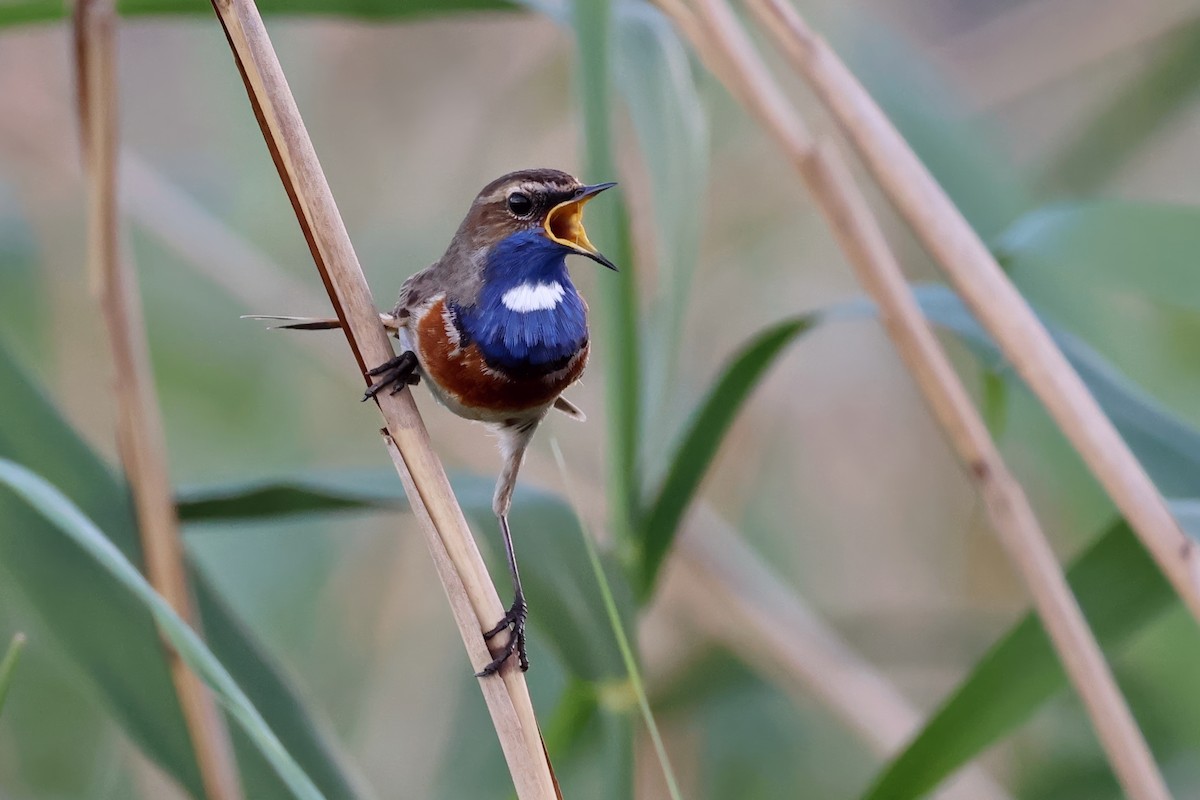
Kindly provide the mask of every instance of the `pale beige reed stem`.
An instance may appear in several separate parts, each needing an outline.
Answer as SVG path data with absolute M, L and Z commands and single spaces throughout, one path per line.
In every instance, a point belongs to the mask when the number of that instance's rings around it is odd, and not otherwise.
M 715 639 L 724 642 L 766 674 L 813 695 L 882 756 L 895 752 L 919 726 L 921 715 L 884 676 L 863 660 L 796 595 L 772 576 L 766 566 L 735 537 L 706 505 L 700 507 L 683 533 L 672 570 L 663 589 L 664 599 Z M 130 213 L 182 253 L 205 277 L 250 308 L 262 308 L 274 301 L 269 286 L 288 284 L 289 276 L 276 264 L 147 165 L 129 153 L 123 155 Z M 948 786 L 938 800 L 1007 800 L 1008 796 L 979 768 L 967 768 L 959 781 Z M 296 337 L 303 351 L 330 363 L 332 352 L 312 348 L 318 337 Z M 293 286 L 297 307 L 316 309 L 319 305 L 303 286 Z M 202 238 L 185 233 L 193 226 L 206 233 Z M 390 440 L 385 439 L 394 458 L 398 457 Z M 334 365 L 343 368 L 345 362 L 340 357 Z M 702 553 L 717 552 L 715 559 Z
M 88 220 L 89 266 L 108 331 L 114 366 L 118 418 L 116 422 L 118 447 L 130 485 L 149 582 L 194 629 L 201 630 L 188 582 L 167 464 L 166 447 L 150 364 L 138 287 L 129 259 L 121 253 L 117 184 L 117 137 L 116 16 L 112 0 L 85 0 L 76 7 L 75 25 L 79 107 L 89 187 Z M 189 734 L 206 795 L 213 800 L 238 800 L 242 795 L 227 729 L 208 688 L 164 641 L 170 671 Z
M 1160 493 L 1057 345 L 964 217 L 851 72 L 828 45 L 809 28 L 793 7 L 780 0 L 749 0 L 752 11 L 832 114 L 890 199 L 1026 383 L 1041 401 L 1117 506 L 1193 615 L 1200 620 L 1200 551 L 1174 519 Z
M 1086 622 L 1023 491 L 1008 470 L 968 394 L 922 314 L 901 269 L 867 203 L 834 148 L 814 145 L 804 124 L 771 77 L 725 0 L 699 0 L 697 17 L 674 5 L 668 11 L 688 14 L 683 26 L 702 56 L 711 60 L 731 89 L 780 144 L 796 166 L 859 279 L 878 304 L 885 327 L 940 425 L 981 493 L 993 528 L 1021 573 L 1053 643 L 1086 708 L 1117 777 L 1132 798 L 1159 800 L 1170 797 L 1156 764 Z
M 332 303 L 367 383 L 367 370 L 392 358 L 393 352 L 344 225 L 257 8 L 251 0 L 214 0 L 214 5 L 232 49 L 256 115 Z M 505 611 L 489 577 L 409 391 L 393 395 L 381 393 L 375 398 L 387 424 L 386 436 L 394 443 L 397 467 L 412 506 L 424 532 L 475 671 L 492 660 L 482 636 Z M 559 796 L 536 722 L 523 674 L 509 661 L 496 676 L 479 681 L 519 797 L 523 800 L 543 800 Z

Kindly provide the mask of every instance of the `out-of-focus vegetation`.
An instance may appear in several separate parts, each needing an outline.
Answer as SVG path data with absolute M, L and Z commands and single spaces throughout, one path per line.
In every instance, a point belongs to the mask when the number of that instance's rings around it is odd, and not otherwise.
M 963 478 L 794 178 L 764 137 L 691 57 L 665 19 L 640 0 L 529 3 L 277 0 L 261 7 L 379 303 L 386 306 L 405 276 L 438 257 L 478 187 L 507 170 L 541 164 L 622 183 L 622 201 L 588 206 L 589 237 L 624 268 L 619 277 L 572 265 L 597 321 L 595 364 L 571 396 L 591 417 L 585 425 L 554 419 L 532 453 L 511 519 L 532 609 L 530 688 L 567 798 L 667 796 L 591 566 L 577 513 L 602 535 L 604 570 L 626 630 L 639 632 L 638 662 L 686 798 L 918 797 L 976 757 L 1014 797 L 1094 800 L 1120 796 L 1093 734 Z M 324 313 L 324 299 L 217 24 L 204 3 L 141 0 L 122 4 L 121 77 L 126 207 L 198 604 L 209 648 L 263 720 L 231 727 L 247 798 L 293 797 L 255 737 L 267 728 L 325 797 L 504 797 L 511 783 L 422 546 L 339 338 L 264 332 L 240 313 Z M 855 5 L 804 3 L 1036 306 L 1190 533 L 1200 533 L 1200 276 L 1200 160 L 1197 156 L 1200 6 L 1181 0 L 1103 7 L 1063 0 L 978 4 L 901 0 Z M 0 643 L 23 630 L 29 642 L 16 669 L 0 668 L 0 794 L 4 799 L 170 797 L 202 791 L 152 615 L 118 565 L 141 560 L 134 518 L 114 453 L 108 349 L 88 283 L 69 41 L 58 2 L 0 0 L 0 457 L 48 482 L 42 511 L 20 492 L 0 487 Z M 1007 455 L 1069 567 L 1072 584 L 1178 797 L 1200 795 L 1200 635 L 1140 546 L 955 296 L 933 285 L 920 298 L 979 392 Z M 714 641 L 670 598 L 672 544 L 696 502 L 710 506 L 930 718 L 911 745 L 884 764 L 812 696 L 799 701 L 737 650 Z M 489 492 L 497 460 L 483 430 L 453 418 L 416 392 L 481 544 L 499 552 Z M 121 553 L 100 561 L 53 515 L 82 513 Z M 914 279 L 937 277 L 898 222 L 890 230 Z M 546 439 L 560 440 L 580 508 L 570 505 Z

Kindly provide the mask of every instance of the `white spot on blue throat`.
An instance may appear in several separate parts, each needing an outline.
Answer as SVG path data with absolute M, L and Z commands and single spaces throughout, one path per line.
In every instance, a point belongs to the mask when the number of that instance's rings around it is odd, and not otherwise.
M 520 313 L 549 310 L 556 308 L 565 294 L 565 290 L 561 283 L 557 282 L 550 283 L 522 283 L 506 291 L 501 298 L 502 304 L 509 310 Z

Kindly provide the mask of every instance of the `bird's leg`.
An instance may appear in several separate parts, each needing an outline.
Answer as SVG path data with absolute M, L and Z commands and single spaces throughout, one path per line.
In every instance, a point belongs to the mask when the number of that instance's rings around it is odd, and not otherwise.
M 517 477 L 526 449 L 541 418 L 501 427 L 501 447 L 505 457 L 505 463 L 498 481 L 493 501 L 493 509 L 499 522 L 508 567 L 513 584 L 514 598 L 512 605 L 497 624 L 483 634 L 485 640 L 490 640 L 504 631 L 509 631 L 509 638 L 503 649 L 490 663 L 477 673 L 477 678 L 495 674 L 507 659 L 515 653 L 522 671 L 528 670 L 529 666 L 525 645 L 525 627 L 528 609 L 523 592 L 508 520 L 508 513 Z
M 392 394 L 399 392 L 407 385 L 416 385 L 419 381 L 419 375 L 415 372 L 419 362 L 414 352 L 406 351 L 389 360 L 383 364 L 369 371 L 367 375 L 380 378 L 364 392 L 363 401 L 371 398 L 385 388 L 392 386 Z
M 525 628 L 528 610 L 522 589 L 509 527 L 507 515 L 498 517 L 504 542 L 507 561 L 514 588 L 514 602 L 498 623 L 491 629 L 483 634 L 485 640 L 490 640 L 504 631 L 509 631 L 509 639 L 502 651 L 490 663 L 477 673 L 477 678 L 494 674 L 511 655 L 517 653 L 519 665 L 522 671 L 528 670 L 529 666 L 525 645 Z

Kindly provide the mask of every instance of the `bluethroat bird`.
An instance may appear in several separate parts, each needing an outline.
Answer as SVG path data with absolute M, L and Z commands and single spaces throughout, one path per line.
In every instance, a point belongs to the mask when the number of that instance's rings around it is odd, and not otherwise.
M 400 354 L 369 372 L 376 380 L 365 393 L 364 400 L 388 388 L 393 394 L 423 379 L 437 400 L 459 416 L 489 424 L 498 434 L 503 463 L 493 498 L 493 510 L 498 519 L 514 591 L 514 602 L 502 619 L 483 636 L 490 640 L 504 630 L 510 631 L 508 644 L 478 676 L 493 674 L 514 653 L 522 670 L 529 669 L 525 648 L 526 601 L 523 594 L 508 519 L 515 482 L 533 433 L 552 407 L 580 420 L 584 415 L 561 394 L 582 376 L 589 354 L 587 306 L 566 272 L 566 256 L 577 253 L 616 271 L 616 266 L 591 245 L 582 223 L 583 205 L 615 183 L 585 185 L 564 171 L 535 169 L 510 173 L 490 183 L 478 194 L 442 258 L 403 283 L 394 311 L 380 316 L 402 345 Z M 315 329 L 339 327 L 339 321 L 269 317 L 291 321 L 282 328 Z

